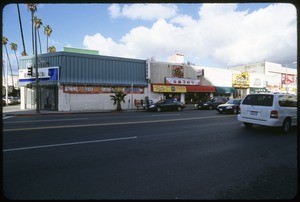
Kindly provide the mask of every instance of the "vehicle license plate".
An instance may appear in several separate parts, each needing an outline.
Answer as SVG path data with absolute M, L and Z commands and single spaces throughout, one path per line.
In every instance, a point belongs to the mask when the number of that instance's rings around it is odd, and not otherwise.
M 252 115 L 257 116 L 258 114 L 258 112 L 256 111 L 250 111 L 250 115 Z

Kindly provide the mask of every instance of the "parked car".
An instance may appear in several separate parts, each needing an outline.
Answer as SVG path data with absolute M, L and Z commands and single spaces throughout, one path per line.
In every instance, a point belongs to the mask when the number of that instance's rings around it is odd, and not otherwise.
M 228 100 L 225 104 L 218 105 L 216 110 L 220 113 L 231 113 L 235 114 L 239 113 L 240 109 L 240 105 L 241 99 L 232 99 Z
M 185 106 L 182 102 L 172 99 L 163 99 L 153 104 L 148 107 L 148 111 L 155 111 L 159 112 L 164 111 L 170 111 L 175 110 L 180 111 L 185 108 Z
M 251 94 L 246 96 L 242 101 L 240 107 L 240 113 L 238 116 L 238 120 L 244 123 L 245 127 L 251 127 L 255 124 L 260 125 L 275 127 L 281 127 L 282 131 L 286 133 L 290 131 L 291 127 L 297 125 L 297 96 L 290 94 L 278 94 L 274 93 L 272 94 Z
M 8 103 L 6 104 L 11 105 L 19 104 L 18 99 L 14 97 L 10 96 L 8 98 Z
M 199 109 L 208 109 L 213 110 L 211 109 L 216 109 L 218 105 L 226 103 L 228 100 L 229 99 L 223 96 L 216 96 L 218 97 L 213 97 L 208 100 L 209 101 L 200 102 L 195 106 Z

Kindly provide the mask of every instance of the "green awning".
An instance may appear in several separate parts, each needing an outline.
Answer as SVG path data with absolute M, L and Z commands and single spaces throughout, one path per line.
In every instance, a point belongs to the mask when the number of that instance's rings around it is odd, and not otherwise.
M 216 93 L 223 94 L 230 94 L 235 92 L 235 88 L 231 87 L 225 87 L 219 86 L 215 86 L 216 92 Z

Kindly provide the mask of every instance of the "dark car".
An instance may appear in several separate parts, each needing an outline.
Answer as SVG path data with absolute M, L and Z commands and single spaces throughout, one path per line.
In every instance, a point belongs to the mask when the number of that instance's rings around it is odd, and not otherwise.
M 165 100 L 161 100 L 153 104 L 148 107 L 148 111 L 155 111 L 159 112 L 164 111 L 170 111 L 175 110 L 180 111 L 185 108 L 185 106 L 182 102 L 172 99 L 163 99 Z
M 228 100 L 228 98 L 221 96 L 217 96 L 219 97 L 213 97 L 208 100 L 209 101 L 200 102 L 195 106 L 199 109 L 208 109 L 213 110 L 211 109 L 216 109 L 218 105 L 226 103 Z
M 241 99 L 230 99 L 229 101 L 224 104 L 219 105 L 216 110 L 220 113 L 231 113 L 235 114 L 239 113 L 240 109 L 240 107 Z

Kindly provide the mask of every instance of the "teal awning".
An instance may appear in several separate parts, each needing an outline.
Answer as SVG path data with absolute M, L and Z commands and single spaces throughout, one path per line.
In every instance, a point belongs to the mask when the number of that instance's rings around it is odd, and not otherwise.
M 215 86 L 216 92 L 216 93 L 223 94 L 230 94 L 235 92 L 235 88 L 231 87 L 225 87 L 219 86 Z

